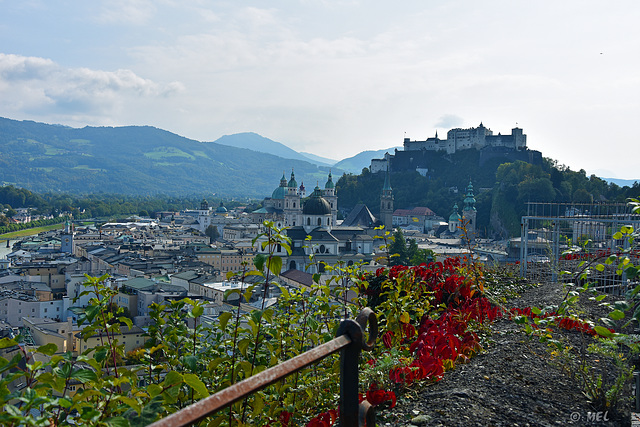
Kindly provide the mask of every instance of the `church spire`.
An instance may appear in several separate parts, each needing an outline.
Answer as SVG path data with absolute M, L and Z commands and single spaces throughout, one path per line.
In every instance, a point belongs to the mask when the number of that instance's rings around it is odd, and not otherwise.
M 392 189 L 390 185 L 389 168 L 388 165 L 386 171 L 385 175 L 385 179 L 382 190 L 385 191 L 392 191 Z
M 389 170 L 387 166 L 387 170 L 385 175 L 385 179 L 381 193 L 380 202 L 380 220 L 384 225 L 387 229 L 392 230 L 392 223 L 394 207 L 393 201 L 394 201 L 392 189 L 390 183 Z

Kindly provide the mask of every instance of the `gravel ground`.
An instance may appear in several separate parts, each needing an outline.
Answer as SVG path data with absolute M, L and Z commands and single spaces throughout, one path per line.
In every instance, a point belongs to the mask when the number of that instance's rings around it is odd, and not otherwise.
M 483 351 L 469 362 L 446 373 L 441 381 L 426 385 L 417 391 L 405 394 L 394 409 L 379 415 L 377 425 L 476 426 L 561 426 L 568 425 L 591 426 L 605 426 L 630 425 L 630 411 L 632 407 L 632 392 L 630 384 L 626 386 L 616 412 L 597 413 L 581 390 L 578 381 L 562 370 L 558 363 L 553 361 L 546 344 L 528 338 L 520 326 L 507 319 L 501 319 L 490 325 Z M 556 304 L 563 299 L 565 292 L 560 284 L 547 284 L 525 290 L 520 296 L 507 302 L 506 307 L 546 306 Z M 584 311 L 584 318 L 596 319 L 606 316 L 608 309 L 582 295 L 577 306 Z M 583 338 L 579 332 L 560 329 L 554 336 L 562 335 L 568 344 L 580 349 Z M 599 361 L 595 355 L 587 355 L 595 362 Z M 607 297 L 611 302 L 613 297 Z

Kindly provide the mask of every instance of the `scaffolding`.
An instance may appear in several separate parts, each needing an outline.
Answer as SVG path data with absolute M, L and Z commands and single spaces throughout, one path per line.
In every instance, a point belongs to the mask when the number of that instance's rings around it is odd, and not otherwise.
M 534 281 L 545 282 L 584 282 L 581 273 L 588 272 L 586 280 L 600 291 L 616 294 L 624 294 L 630 285 L 625 274 L 617 274 L 617 262 L 605 265 L 605 260 L 612 255 L 620 255 L 625 251 L 635 265 L 638 260 L 638 252 L 630 249 L 628 234 L 617 240 L 615 235 L 622 226 L 632 226 L 634 230 L 640 230 L 640 215 L 634 214 L 630 205 L 622 203 L 609 204 L 601 203 L 583 204 L 543 203 L 527 203 L 527 216 L 522 217 L 521 228 L 521 237 L 512 241 L 513 249 L 519 249 L 520 275 Z M 595 268 L 599 263 L 602 267 Z

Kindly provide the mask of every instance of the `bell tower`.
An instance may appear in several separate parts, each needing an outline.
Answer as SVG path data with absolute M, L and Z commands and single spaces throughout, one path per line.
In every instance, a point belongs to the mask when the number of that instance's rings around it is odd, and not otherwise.
M 393 202 L 394 200 L 392 190 L 390 183 L 389 168 L 387 167 L 384 184 L 382 189 L 380 201 L 380 220 L 384 225 L 386 229 L 390 230 L 394 227 L 392 223 L 394 209 Z

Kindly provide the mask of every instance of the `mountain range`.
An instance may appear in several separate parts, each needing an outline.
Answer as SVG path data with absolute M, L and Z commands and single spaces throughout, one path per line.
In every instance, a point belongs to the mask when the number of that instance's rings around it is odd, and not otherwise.
M 224 136 L 213 142 L 201 142 L 150 126 L 96 127 L 73 128 L 65 126 L 0 118 L 0 184 L 20 187 L 39 192 L 94 193 L 192 195 L 214 194 L 219 197 L 263 197 L 270 194 L 278 184 L 283 173 L 289 178 L 292 168 L 299 183 L 304 182 L 308 189 L 325 182 L 329 171 L 338 176 L 345 172 L 358 173 L 369 164 L 372 157 L 363 153 L 332 165 L 331 160 L 297 152 L 284 145 L 254 133 L 244 133 Z

